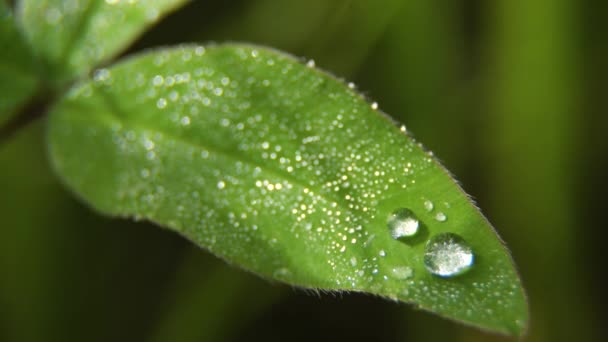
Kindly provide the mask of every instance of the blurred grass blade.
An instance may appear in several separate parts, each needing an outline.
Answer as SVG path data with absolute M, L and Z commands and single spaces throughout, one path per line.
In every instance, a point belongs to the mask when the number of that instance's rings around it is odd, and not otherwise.
M 521 334 L 527 319 L 526 301 L 510 256 L 486 220 L 433 157 L 356 92 L 334 78 L 279 52 L 251 46 L 230 45 L 214 47 L 190 46 L 152 52 L 135 57 L 113 67 L 96 71 L 94 79 L 77 87 L 53 109 L 49 124 L 50 157 L 57 171 L 67 185 L 91 206 L 108 215 L 143 218 L 174 230 L 229 261 L 263 276 L 300 286 L 330 290 L 362 291 L 413 303 L 417 306 L 482 328 L 509 334 Z
M 156 22 L 164 15 L 188 0 L 162 0 L 140 1 L 112 0 L 76 0 L 72 1 L 54 0 L 23 0 L 18 4 L 20 20 L 32 46 L 35 46 L 40 57 L 47 62 L 48 79 L 59 84 L 82 74 L 119 53 L 124 49 L 148 27 Z
M 148 340 L 153 342 L 174 341 L 186 342 L 191 341 L 222 341 L 231 340 L 236 331 L 240 331 L 239 326 L 245 325 L 284 295 L 284 291 L 272 287 L 257 279 L 252 279 L 252 275 L 240 272 L 214 259 L 194 249 L 188 252 L 176 276 L 174 285 L 172 286 L 170 300 L 163 313 L 160 321 L 156 324 L 152 334 Z M 256 295 L 252 296 L 253 291 Z
M 314 59 L 340 76 L 350 76 L 357 71 L 393 18 L 400 8 L 404 5 L 403 1 L 395 0 L 362 1 L 344 0 L 329 1 L 323 0 L 294 0 L 290 1 L 270 0 L 258 0 L 230 8 L 231 15 L 214 27 L 205 27 L 192 36 L 193 40 L 203 41 L 210 40 L 231 40 L 261 43 Z
M 488 37 L 488 56 L 492 56 L 487 84 L 491 84 L 489 118 L 485 133 L 488 174 L 493 176 L 490 191 L 496 219 L 511 230 L 505 229 L 509 241 L 517 241 L 518 253 L 525 262 L 521 269 L 531 284 L 529 288 L 535 322 L 530 340 L 601 340 L 593 335 L 593 319 L 585 293 L 584 267 L 583 256 L 588 254 L 581 214 L 573 209 L 582 206 L 579 180 L 586 177 L 580 175 L 581 144 L 588 132 L 582 129 L 583 107 L 581 95 L 582 83 L 580 70 L 585 63 L 581 61 L 579 40 L 581 16 L 576 1 L 517 1 L 503 0 L 488 8 L 494 17 L 492 34 Z M 557 273 L 569 275 L 548 290 L 545 281 Z M 538 241 L 542 241 L 542 254 L 538 249 Z M 521 234 L 523 228 L 527 232 L 524 239 Z M 522 170 L 520 178 L 515 170 Z
M 0 125 L 6 122 L 15 112 L 17 108 L 21 106 L 36 93 L 38 82 L 34 59 L 23 37 L 15 25 L 14 18 L 12 11 L 4 2 L 0 2 L 0 110 Z

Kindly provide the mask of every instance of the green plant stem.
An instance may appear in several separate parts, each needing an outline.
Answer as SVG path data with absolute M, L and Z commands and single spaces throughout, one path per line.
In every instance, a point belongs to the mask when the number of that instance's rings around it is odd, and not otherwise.
M 577 199 L 573 179 L 577 179 L 576 157 L 579 152 L 579 125 L 577 113 L 580 105 L 578 71 L 576 33 L 578 28 L 575 1 L 516 1 L 506 0 L 498 3 L 493 13 L 495 26 L 490 45 L 493 49 L 492 69 L 487 82 L 496 86 L 491 91 L 490 117 L 487 132 L 488 174 L 492 174 L 493 218 L 516 254 L 525 262 L 520 264 L 523 278 L 527 280 L 534 323 L 530 332 L 530 341 L 561 340 L 594 340 L 589 334 L 591 330 L 583 295 L 572 295 L 581 291 L 580 280 L 581 268 L 578 262 L 577 234 L 579 218 L 575 211 Z

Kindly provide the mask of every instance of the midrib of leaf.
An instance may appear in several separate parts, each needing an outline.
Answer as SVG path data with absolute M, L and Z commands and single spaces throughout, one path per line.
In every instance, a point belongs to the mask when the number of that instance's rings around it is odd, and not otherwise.
M 133 124 L 133 122 L 121 120 L 117 115 L 112 114 L 113 111 L 122 113 L 110 99 L 111 95 L 107 94 L 103 94 L 107 105 L 113 110 L 101 112 L 111 112 L 106 115 L 97 115 L 98 122 L 110 129 L 112 124 L 116 124 L 133 129 L 154 134 L 157 133 L 161 135 L 157 138 L 160 140 L 166 139 L 176 143 L 191 147 L 207 150 L 212 153 L 216 153 L 226 159 L 245 164 L 262 169 L 269 176 L 274 176 L 280 179 L 287 180 L 291 182 L 294 188 L 302 189 L 307 188 L 319 195 L 325 201 L 329 203 L 333 202 L 340 203 L 342 211 L 346 214 L 354 215 L 348 206 L 343 205 L 342 200 L 331 196 L 327 196 L 327 192 L 319 190 L 318 187 L 307 184 L 303 184 L 301 180 L 288 176 L 273 168 L 263 167 L 257 162 L 242 157 L 233 153 L 227 152 L 213 145 L 201 145 L 185 139 L 154 128 L 147 127 L 143 125 Z M 318 288 L 327 291 L 336 290 L 352 292 L 369 292 L 370 290 L 366 288 L 352 288 L 345 286 L 338 286 L 333 282 L 323 277 L 319 277 L 314 274 L 310 274 L 308 278 L 309 286 L 313 285 L 316 290 Z M 175 230 L 175 231 L 189 240 L 196 239 L 189 235 L 189 231 L 179 227 L 167 227 Z M 216 207 L 216 203 L 207 200 L 200 196 L 197 201 L 210 207 Z M 123 217 L 131 217 L 138 214 L 137 212 L 122 212 L 117 215 Z M 364 250 L 360 253 L 363 253 L 370 258 L 374 255 L 372 250 Z M 165 222 L 158 221 L 151 217 L 145 217 L 151 221 L 162 226 Z M 219 252 L 203 244 L 198 244 L 199 247 L 210 250 L 215 253 Z M 270 274 L 265 274 L 266 279 L 272 279 Z M 385 293 L 377 293 L 380 297 L 385 297 Z M 222 208 L 215 208 L 216 211 L 223 212 Z M 294 285 L 302 286 L 304 284 L 298 283 Z M 93 120 L 90 116 L 86 120 Z M 222 254 L 218 255 L 223 258 Z
M 287 181 L 303 189 L 307 188 L 311 190 L 316 194 L 322 195 L 323 199 L 329 203 L 332 202 L 340 203 L 346 212 L 352 214 L 347 205 L 342 204 L 342 198 L 338 196 L 331 196 L 332 192 L 328 192 L 317 186 L 318 183 L 310 184 L 306 183 L 302 180 L 292 176 L 274 168 L 263 165 L 242 155 L 225 150 L 213 144 L 207 145 L 201 145 L 183 138 L 176 135 L 170 134 L 157 128 L 153 128 L 138 124 L 134 121 L 121 120 L 121 118 L 113 113 L 121 113 L 124 117 L 128 117 L 127 113 L 118 105 L 114 96 L 102 91 L 101 92 L 106 104 L 110 107 L 109 115 L 107 115 L 107 119 L 120 125 L 142 130 L 152 133 L 157 133 L 166 138 L 197 149 L 206 149 L 233 161 L 238 162 L 259 168 L 268 174 Z

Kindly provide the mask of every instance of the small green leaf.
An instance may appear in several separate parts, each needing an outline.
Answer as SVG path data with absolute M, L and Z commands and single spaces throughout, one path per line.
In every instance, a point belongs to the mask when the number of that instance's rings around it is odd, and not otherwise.
M 0 125 L 4 123 L 11 115 L 15 113 L 16 108 L 22 105 L 35 94 L 38 84 L 38 80 L 34 60 L 24 39 L 15 24 L 13 14 L 11 10 L 4 2 L 0 2 L 0 115 Z
M 57 0 L 22 0 L 19 4 L 19 13 L 24 31 L 37 51 L 48 63 L 48 78 L 58 83 L 70 80 L 88 71 L 100 63 L 109 59 L 122 51 L 148 27 L 156 22 L 164 15 L 186 2 L 187 0 L 76 0 L 71 1 Z
M 299 286 L 329 290 L 361 291 L 416 304 L 421 308 L 486 329 L 509 334 L 521 334 L 527 321 L 527 304 L 510 256 L 493 229 L 439 163 L 407 134 L 362 97 L 339 80 L 283 54 L 258 47 L 229 45 L 213 47 L 192 46 L 151 52 L 132 58 L 109 69 L 97 70 L 94 80 L 76 87 L 51 113 L 49 129 L 50 157 L 62 180 L 89 205 L 106 214 L 149 220 L 176 231 L 225 259 L 258 274 Z

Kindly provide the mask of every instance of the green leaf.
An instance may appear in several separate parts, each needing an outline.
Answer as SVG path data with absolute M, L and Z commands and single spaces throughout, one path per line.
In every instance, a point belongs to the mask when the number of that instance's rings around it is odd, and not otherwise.
M 187 0 L 76 0 L 71 1 L 57 0 L 22 0 L 19 5 L 19 13 L 23 28 L 31 43 L 48 63 L 48 78 L 60 84 L 88 71 L 100 63 L 106 61 L 122 51 L 148 27 L 156 22 L 164 15 L 186 2 Z
M 402 301 L 481 328 L 509 334 L 521 334 L 527 321 L 527 303 L 509 254 L 487 221 L 429 152 L 425 150 L 360 95 L 335 78 L 276 51 L 250 46 L 227 45 L 210 47 L 195 46 L 156 51 L 134 57 L 113 67 L 96 71 L 94 80 L 76 87 L 52 110 L 49 125 L 50 158 L 63 181 L 82 199 L 103 214 L 149 220 L 176 231 L 224 259 L 263 276 L 299 286 L 329 290 L 362 291 Z M 445 251 L 451 257 L 437 265 L 425 259 L 425 246 L 445 232 L 459 235 L 474 252 L 474 262 L 468 272 L 452 277 L 439 277 L 426 270 L 466 261 L 465 248 Z M 394 211 L 406 207 L 419 221 L 418 233 L 409 239 L 394 239 L 387 226 Z M 437 245 L 443 249 L 459 237 Z
M 0 2 L 0 115 L 0 125 L 10 118 L 17 108 L 22 105 L 35 94 L 38 84 L 37 73 L 35 67 L 34 59 L 24 39 L 15 24 L 13 14 L 11 10 L 4 2 Z

